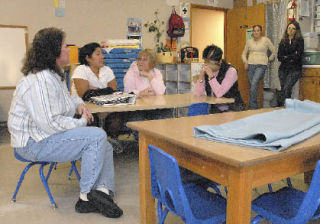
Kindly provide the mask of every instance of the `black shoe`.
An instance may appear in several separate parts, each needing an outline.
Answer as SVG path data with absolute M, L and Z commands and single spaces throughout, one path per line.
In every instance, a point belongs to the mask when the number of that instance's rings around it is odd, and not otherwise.
M 117 218 L 121 216 L 122 216 L 123 212 L 122 209 L 117 206 L 117 205 L 109 195 L 97 190 L 92 190 L 87 196 L 89 200 L 89 201 L 94 207 L 98 209 L 100 213 L 101 213 L 105 216 L 111 218 Z
M 92 205 L 89 201 L 87 201 L 81 200 L 80 197 L 75 206 L 75 211 L 79 213 L 90 213 L 94 212 L 96 213 L 100 212 L 97 208 Z

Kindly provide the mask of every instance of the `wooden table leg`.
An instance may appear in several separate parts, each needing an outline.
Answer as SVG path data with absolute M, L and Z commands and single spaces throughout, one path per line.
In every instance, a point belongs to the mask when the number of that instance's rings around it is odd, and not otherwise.
M 146 139 L 146 137 L 143 133 L 139 133 L 139 169 L 140 191 L 140 216 L 141 224 L 154 224 L 155 222 L 155 201 L 151 194 L 151 186 L 150 171 L 150 167 L 148 151 L 148 147 Z
M 250 170 L 242 169 L 240 170 L 230 170 L 229 174 L 228 183 L 228 188 L 227 211 L 227 224 L 250 224 L 251 211 L 252 189 L 252 173 Z

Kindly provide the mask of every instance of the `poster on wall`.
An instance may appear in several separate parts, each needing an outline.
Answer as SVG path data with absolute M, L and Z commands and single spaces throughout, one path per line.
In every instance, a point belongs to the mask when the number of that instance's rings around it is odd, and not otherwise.
M 65 0 L 54 0 L 55 14 L 56 17 L 64 17 L 65 15 Z
M 127 21 L 127 35 L 128 37 L 133 36 L 141 36 L 142 32 L 141 19 L 139 18 L 128 18 Z
M 248 29 L 246 31 L 246 41 L 252 38 L 253 30 L 252 28 Z

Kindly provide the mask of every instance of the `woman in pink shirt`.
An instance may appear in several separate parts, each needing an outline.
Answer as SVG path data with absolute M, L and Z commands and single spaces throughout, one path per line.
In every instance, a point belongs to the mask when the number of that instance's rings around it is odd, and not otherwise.
M 124 78 L 124 92 L 129 93 L 133 93 L 137 95 L 137 97 L 143 97 L 159 95 L 164 95 L 166 88 L 163 81 L 163 77 L 160 71 L 156 67 L 156 56 L 154 52 L 150 49 L 145 49 L 139 53 L 137 61 L 132 63 Z M 124 117 L 126 117 L 127 121 L 150 120 L 168 118 L 172 117 L 173 113 L 173 109 L 155 109 L 157 110 L 128 112 Z M 138 133 L 134 131 L 133 132 L 137 140 L 138 138 Z
M 210 45 L 205 48 L 203 52 L 204 65 L 199 75 L 199 79 L 197 81 L 195 85 L 194 91 L 195 95 L 200 96 L 205 94 L 209 96 L 232 98 L 235 98 L 235 103 L 231 104 L 220 105 L 213 108 L 213 112 L 222 112 L 230 110 L 234 110 L 237 111 L 246 109 L 244 104 L 240 93 L 238 89 L 238 81 L 237 70 L 225 61 L 222 58 L 223 53 L 222 49 L 214 45 Z
M 135 93 L 139 97 L 149 96 L 154 95 L 163 95 L 166 88 L 164 84 L 162 75 L 159 70 L 155 68 L 156 64 L 156 57 L 154 52 L 150 49 L 146 49 L 141 51 L 138 56 L 137 61 L 132 63 L 124 78 L 124 92 L 130 93 L 131 92 Z

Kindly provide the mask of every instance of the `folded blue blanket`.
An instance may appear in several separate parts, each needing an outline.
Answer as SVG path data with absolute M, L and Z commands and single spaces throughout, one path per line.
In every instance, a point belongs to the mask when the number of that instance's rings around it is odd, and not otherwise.
M 281 109 L 270 112 L 263 113 L 251 116 L 238 120 L 218 125 L 206 125 L 195 127 L 193 128 L 195 137 L 221 142 L 235 144 L 243 146 L 254 147 L 275 151 L 282 151 L 294 144 L 302 141 L 320 132 L 320 104 L 308 100 L 302 101 L 291 99 L 286 99 L 285 109 Z

